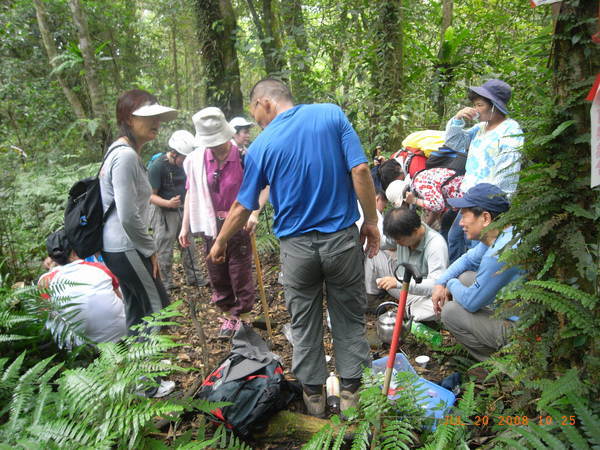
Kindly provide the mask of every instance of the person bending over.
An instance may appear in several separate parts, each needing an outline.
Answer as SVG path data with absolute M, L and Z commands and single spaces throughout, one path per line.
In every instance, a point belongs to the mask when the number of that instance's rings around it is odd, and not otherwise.
M 121 296 L 118 280 L 104 264 L 87 262 L 79 258 L 68 242 L 63 229 L 49 235 L 46 242 L 48 255 L 56 265 L 51 270 L 40 277 L 37 285 L 43 290 L 42 297 L 51 300 L 52 304 L 59 306 L 59 310 L 52 313 L 58 315 L 94 343 L 118 341 L 127 334 L 124 305 Z M 61 342 L 62 326 L 61 321 L 52 321 L 57 325 L 49 327 L 59 346 L 70 349 L 75 345 L 81 345 L 85 342 L 77 336 L 73 342 Z
M 435 280 L 447 269 L 448 261 L 447 245 L 441 235 L 422 222 L 415 210 L 396 208 L 387 212 L 384 219 L 383 230 L 386 239 L 385 244 L 375 257 L 366 261 L 365 269 L 367 294 L 370 298 L 379 296 L 383 290 L 398 300 L 402 283 L 395 278 L 394 273 L 399 263 L 409 263 L 418 268 L 423 275 L 423 281 L 418 285 L 411 279 L 407 301 L 407 312 L 416 321 L 427 321 L 436 319 L 431 300 L 431 296 Z M 401 267 L 397 272 L 401 280 L 405 269 Z M 396 248 L 396 255 L 385 250 Z

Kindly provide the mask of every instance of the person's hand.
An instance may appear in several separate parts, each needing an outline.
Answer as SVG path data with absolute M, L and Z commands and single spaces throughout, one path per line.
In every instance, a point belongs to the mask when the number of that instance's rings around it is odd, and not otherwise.
M 249 217 L 245 226 L 244 225 L 244 230 L 248 232 L 251 235 L 255 233 L 258 222 L 258 218 L 253 212 Z
M 187 228 L 182 227 L 182 228 L 178 237 L 179 242 L 182 247 L 186 248 L 190 246 L 191 244 L 189 240 L 189 232 Z
M 221 264 L 225 262 L 225 258 L 227 246 L 227 244 L 221 244 L 217 238 L 213 244 L 208 255 L 208 259 L 214 263 Z
M 155 280 L 156 279 L 160 276 L 160 271 L 158 263 L 157 253 L 154 253 L 154 254 L 150 256 L 150 261 L 152 265 L 152 276 Z
M 408 191 L 406 194 L 404 201 L 408 204 L 416 204 L 417 198 L 411 191 Z
M 181 206 L 181 202 L 180 195 L 177 195 L 168 200 L 169 208 L 176 209 L 180 207 Z
M 394 289 L 398 287 L 398 284 L 396 278 L 391 276 L 385 276 L 387 277 L 377 278 L 376 281 L 377 287 L 384 290 L 389 291 L 390 289 Z
M 365 252 L 369 258 L 373 258 L 379 250 L 380 244 L 380 235 L 379 230 L 376 223 L 372 223 L 365 220 L 360 230 L 360 241 L 363 245 L 366 239 L 367 244 Z
M 471 107 L 466 107 L 462 109 L 455 115 L 455 119 L 469 120 L 473 121 L 479 115 L 476 109 Z
M 376 156 L 373 161 L 374 166 L 378 166 L 385 162 L 385 157 L 381 156 Z
M 445 302 L 449 300 L 450 294 L 448 290 L 445 286 L 441 285 L 435 285 L 432 292 L 432 299 L 434 312 L 438 315 L 441 314 L 442 309 Z

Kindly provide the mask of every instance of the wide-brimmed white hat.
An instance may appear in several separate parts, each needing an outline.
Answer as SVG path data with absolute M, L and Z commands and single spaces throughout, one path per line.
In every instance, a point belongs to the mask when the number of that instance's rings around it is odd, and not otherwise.
M 406 192 L 410 189 L 411 181 L 408 177 L 403 180 L 396 180 L 389 184 L 385 192 L 386 198 L 396 207 L 401 207 L 403 203 L 405 196 Z
M 230 140 L 236 132 L 234 128 L 227 122 L 223 113 L 218 107 L 207 107 L 197 112 L 192 118 L 196 130 L 195 141 L 195 145 L 199 147 L 216 147 Z
M 248 127 L 256 125 L 254 123 L 247 120 L 243 117 L 234 117 L 234 118 L 230 120 L 229 124 L 234 128 L 241 127 Z
M 168 144 L 170 148 L 174 150 L 178 153 L 182 155 L 187 155 L 194 150 L 194 137 L 191 133 L 186 130 L 178 130 L 173 133 L 169 139 Z
M 177 110 L 169 107 L 163 106 L 157 103 L 152 104 L 148 104 L 144 105 L 132 112 L 132 115 L 140 117 L 160 116 L 161 121 L 167 122 L 175 119 L 178 114 Z

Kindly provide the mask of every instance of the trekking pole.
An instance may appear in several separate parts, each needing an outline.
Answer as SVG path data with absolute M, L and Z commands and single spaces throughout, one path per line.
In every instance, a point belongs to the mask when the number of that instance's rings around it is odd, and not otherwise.
M 195 302 L 189 298 L 186 302 L 188 305 L 190 311 L 191 319 L 196 329 L 197 334 L 199 338 L 202 349 L 203 368 L 208 368 L 208 350 L 206 342 L 206 337 L 200 320 L 197 313 Z M 193 255 L 189 246 L 184 248 L 188 253 L 191 271 L 192 270 L 196 286 L 199 286 L 199 281 L 197 277 L 196 270 L 193 260 Z M 178 208 L 178 211 L 181 222 L 183 222 L 182 210 Z M 201 376 L 204 377 L 204 371 L 202 371 Z
M 255 262 L 257 276 L 261 301 L 269 338 L 272 342 L 273 338 L 270 320 L 270 315 L 268 303 L 266 299 L 265 291 L 263 281 L 261 265 L 257 249 L 256 240 L 254 232 L 251 236 L 251 241 L 253 254 Z

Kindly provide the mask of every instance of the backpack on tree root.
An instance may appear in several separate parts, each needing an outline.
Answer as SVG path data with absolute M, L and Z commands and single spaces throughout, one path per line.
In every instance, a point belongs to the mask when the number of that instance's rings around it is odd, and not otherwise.
M 298 394 L 301 388 L 286 380 L 283 374 L 283 369 L 273 353 L 269 352 L 262 338 L 249 326 L 242 325 L 233 338 L 233 351 L 204 381 L 197 397 L 213 402 L 230 402 L 231 405 L 214 409 L 208 416 L 211 420 L 224 425 L 242 438 L 249 438 L 251 434 L 265 428 L 271 416 L 286 407 Z

